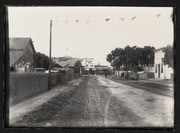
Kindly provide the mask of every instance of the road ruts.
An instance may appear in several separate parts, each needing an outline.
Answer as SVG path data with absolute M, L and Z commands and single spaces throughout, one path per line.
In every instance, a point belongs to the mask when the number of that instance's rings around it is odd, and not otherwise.
M 142 127 L 173 126 L 173 98 L 167 97 L 163 95 L 155 94 L 148 91 L 117 83 L 101 76 L 91 76 L 89 77 L 82 77 L 79 81 L 79 83 L 75 81 L 71 84 L 64 85 L 64 91 L 60 92 L 55 96 L 48 101 L 49 102 L 44 103 L 33 111 L 29 112 L 18 119 L 14 126 L 27 127 Z

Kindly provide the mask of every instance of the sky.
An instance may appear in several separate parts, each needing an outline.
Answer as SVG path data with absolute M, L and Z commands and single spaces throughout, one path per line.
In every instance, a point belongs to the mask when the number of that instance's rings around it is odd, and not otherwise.
M 28 37 L 32 38 L 34 46 L 36 51 L 49 55 L 50 21 L 52 19 L 52 57 L 72 56 L 78 58 L 95 58 L 95 63 L 99 63 L 103 65 L 109 65 L 106 60 L 106 56 L 115 48 L 123 48 L 128 45 L 141 47 L 148 46 L 153 46 L 156 48 L 158 48 L 173 44 L 174 39 L 173 29 L 174 27 L 171 16 L 173 8 L 169 7 L 16 7 L 9 6 L 8 11 L 9 37 Z

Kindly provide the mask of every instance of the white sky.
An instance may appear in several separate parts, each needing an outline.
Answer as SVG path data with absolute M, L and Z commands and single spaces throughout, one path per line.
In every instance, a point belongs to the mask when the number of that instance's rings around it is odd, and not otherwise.
M 133 46 L 143 47 L 147 45 L 154 46 L 155 48 L 159 48 L 173 43 L 174 34 L 173 33 L 173 23 L 170 17 L 174 8 L 166 7 L 100 7 L 8 7 L 9 23 L 9 37 L 31 37 L 34 42 L 34 44 L 36 51 L 41 52 L 48 55 L 49 49 L 49 40 L 50 20 L 53 19 L 52 46 L 52 57 L 58 57 L 67 55 L 69 56 L 82 58 L 89 57 L 95 58 L 95 61 L 100 63 L 103 65 L 107 64 L 106 60 L 106 56 L 109 52 L 117 47 L 123 48 L 128 45 Z M 109 22 L 104 20 L 110 18 Z M 135 19 L 131 20 L 133 17 L 137 17 Z M 159 18 L 156 14 L 160 14 Z M 79 20 L 77 24 L 75 20 Z M 68 20 L 67 24 L 64 23 Z

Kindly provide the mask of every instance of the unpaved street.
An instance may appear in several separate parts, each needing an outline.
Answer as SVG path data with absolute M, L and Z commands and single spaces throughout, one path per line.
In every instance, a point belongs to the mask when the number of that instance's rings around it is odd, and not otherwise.
M 147 127 L 151 126 L 162 127 L 172 127 L 174 115 L 173 114 L 174 106 L 174 102 L 173 97 L 157 94 L 146 90 L 135 88 L 115 82 L 107 78 L 100 76 L 93 76 L 89 77 L 83 77 L 76 82 L 62 86 L 56 88 L 57 94 L 37 106 L 31 108 L 31 111 L 23 112 L 25 113 L 20 112 L 21 105 L 11 107 L 10 122 L 11 126 L 32 127 L 48 127 L 46 126 L 55 127 L 109 127 Z M 49 96 L 52 90 L 47 94 L 43 94 Z M 13 113 L 14 111 L 16 116 L 13 117 Z M 33 104 L 37 105 L 35 100 Z M 23 106 L 27 106 L 25 102 Z M 18 110 L 20 113 L 18 115 Z

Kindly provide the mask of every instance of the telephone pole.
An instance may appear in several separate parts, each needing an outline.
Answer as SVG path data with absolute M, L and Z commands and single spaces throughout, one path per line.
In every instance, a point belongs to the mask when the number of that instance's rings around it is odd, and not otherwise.
M 50 39 L 49 52 L 49 72 L 48 81 L 49 79 L 48 84 L 48 88 L 50 91 L 51 87 L 51 50 L 52 36 L 52 20 L 50 20 Z

